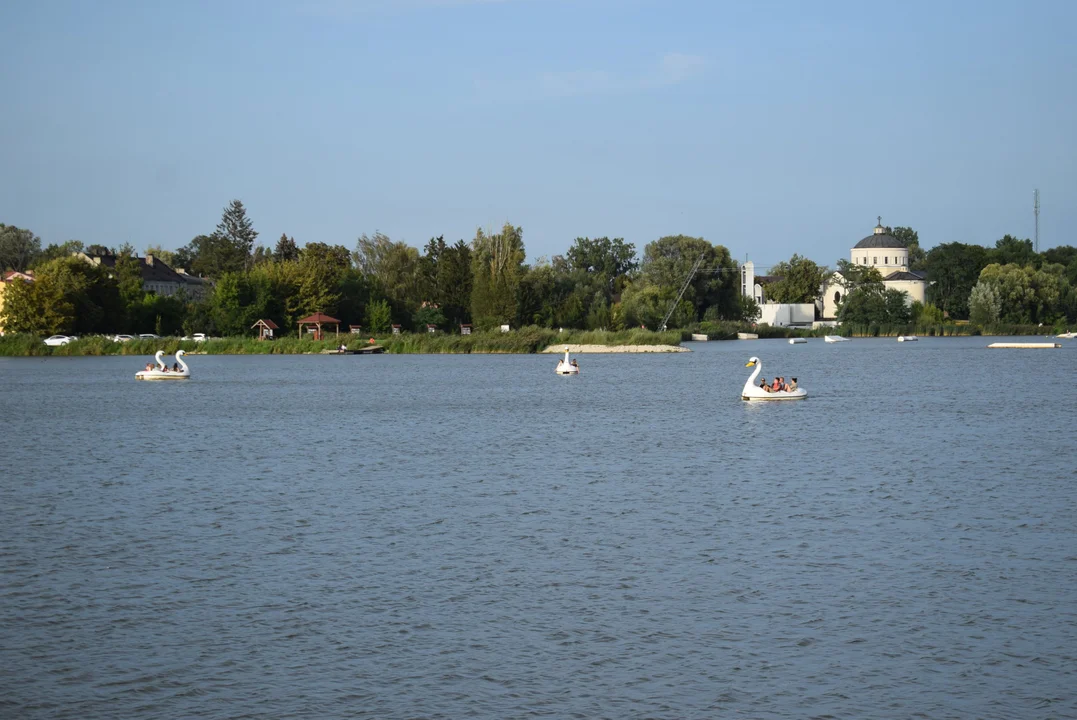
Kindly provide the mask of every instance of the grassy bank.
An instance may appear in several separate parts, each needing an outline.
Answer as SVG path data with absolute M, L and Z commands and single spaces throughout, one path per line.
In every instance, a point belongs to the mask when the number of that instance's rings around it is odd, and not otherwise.
M 368 344 L 369 336 L 343 335 L 320 341 L 285 337 L 270 341 L 262 341 L 245 337 L 217 338 L 199 342 L 169 338 L 135 340 L 119 343 L 102 336 L 85 337 L 64 346 L 50 347 L 45 345 L 42 338 L 29 335 L 7 335 L 0 338 L 0 357 L 134 355 L 151 356 L 159 349 L 171 355 L 180 348 L 191 354 L 308 354 L 336 348 L 342 342 L 354 349 Z M 375 335 L 375 341 L 390 353 L 409 354 L 536 353 L 553 344 L 641 345 L 680 344 L 681 331 L 657 332 L 635 330 L 618 332 L 596 331 L 566 331 L 562 333 L 544 328 L 528 327 L 508 333 L 494 332 L 477 332 L 469 336 L 444 334 L 408 333 L 397 335 Z

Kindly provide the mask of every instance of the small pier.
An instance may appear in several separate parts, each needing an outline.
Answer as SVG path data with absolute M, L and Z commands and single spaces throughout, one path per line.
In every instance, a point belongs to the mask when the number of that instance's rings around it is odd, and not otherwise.
M 1009 343 L 1001 342 L 990 344 L 986 347 L 996 349 L 1049 349 L 1062 347 L 1060 343 Z

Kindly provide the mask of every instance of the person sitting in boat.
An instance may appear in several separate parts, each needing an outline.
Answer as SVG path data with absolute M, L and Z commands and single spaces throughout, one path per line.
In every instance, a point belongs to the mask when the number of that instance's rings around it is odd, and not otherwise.
M 791 391 L 795 391 L 798 387 L 797 378 L 793 376 L 792 381 L 789 385 L 789 390 Z
M 172 371 L 175 372 L 180 372 L 180 369 L 177 361 L 173 364 Z
M 148 371 L 152 371 L 153 367 L 153 363 L 147 363 L 145 367 L 145 371 L 150 372 Z
M 578 370 L 579 368 L 577 360 L 574 358 L 572 359 L 571 359 L 570 363 L 574 368 Z
M 771 392 L 770 387 L 767 382 L 765 378 L 761 378 L 761 382 L 760 387 L 764 392 Z
M 776 377 L 773 382 L 771 389 L 772 392 L 779 392 L 781 389 L 781 377 Z

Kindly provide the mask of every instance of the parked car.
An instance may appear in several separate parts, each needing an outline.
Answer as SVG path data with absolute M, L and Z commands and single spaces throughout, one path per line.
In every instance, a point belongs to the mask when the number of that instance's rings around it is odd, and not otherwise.
M 111 339 L 115 342 L 126 342 L 135 339 L 132 335 L 122 334 L 118 334 Z
M 160 336 L 156 334 L 150 333 L 144 333 L 139 335 L 139 339 L 158 339 Z
M 45 340 L 44 343 L 48 346 L 63 346 L 78 339 L 77 336 L 57 335 L 53 335 Z
M 181 337 L 181 340 L 185 340 L 199 342 L 203 342 L 208 338 L 204 333 L 194 333 L 190 336 L 186 336 Z

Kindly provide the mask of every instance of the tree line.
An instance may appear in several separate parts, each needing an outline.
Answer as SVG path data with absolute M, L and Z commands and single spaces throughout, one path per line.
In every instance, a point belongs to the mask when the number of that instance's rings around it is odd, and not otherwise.
M 217 228 L 173 252 L 151 246 L 145 251 L 174 268 L 213 279 L 212 289 L 203 300 L 181 295 L 164 297 L 142 290 L 138 255 L 129 244 L 114 250 L 73 241 L 41 248 L 40 239 L 27 230 L 0 226 L 0 264 L 11 269 L 34 271 L 35 282 L 10 284 L 5 297 L 4 325 L 7 330 L 40 334 L 139 332 L 244 335 L 258 319 L 271 319 L 282 328 L 295 328 L 297 319 L 321 311 L 373 334 L 388 331 L 393 324 L 422 332 L 428 324 L 451 332 L 468 323 L 480 330 L 505 325 L 591 329 L 656 328 L 672 307 L 671 328 L 707 319 L 741 321 L 756 316 L 755 304 L 740 297 L 738 268 L 727 248 L 696 237 L 672 234 L 648 244 L 639 260 L 635 246 L 619 238 L 576 238 L 564 254 L 527 263 L 522 228 L 507 223 L 497 232 L 479 229 L 470 241 L 447 242 L 443 236 L 431 238 L 421 250 L 378 233 L 359 237 L 354 248 L 311 241 L 302 246 L 284 233 L 272 247 L 256 245 L 258 234 L 241 201 L 236 200 L 225 208 Z M 78 252 L 116 255 L 115 267 L 91 264 L 74 255 Z M 703 267 L 673 306 L 691 267 L 701 255 Z
M 753 299 L 740 294 L 740 270 L 727 248 L 698 237 L 671 234 L 647 244 L 638 258 L 635 246 L 621 239 L 577 237 L 564 254 L 527 263 L 522 228 L 506 223 L 498 232 L 479 229 L 470 241 L 447 242 L 443 236 L 431 238 L 421 250 L 380 233 L 359 236 L 354 248 L 317 242 L 301 245 L 284 233 L 272 247 L 256 244 L 259 235 L 240 200 L 227 205 L 216 229 L 171 252 L 154 246 L 145 250 L 174 268 L 214 280 L 207 297 L 161 296 L 143 290 L 138 255 L 130 244 L 113 249 L 70 241 L 45 247 L 31 231 L 0 224 L 0 268 L 35 271 L 34 283 L 10 283 L 5 295 L 3 325 L 8 331 L 37 333 L 128 333 L 244 335 L 258 319 L 271 319 L 287 332 L 299 318 L 321 311 L 373 334 L 388 331 L 393 324 L 421 332 L 428 324 L 450 332 L 467 323 L 480 330 L 504 325 L 591 329 L 658 328 L 669 314 L 668 326 L 684 328 L 703 322 L 752 322 L 760 313 Z M 900 227 L 887 230 L 909 246 L 910 269 L 927 273 L 927 304 L 910 306 L 903 292 L 885 289 L 878 271 L 841 260 L 836 265 L 846 289 L 837 317 L 845 323 L 894 326 L 970 319 L 980 325 L 1077 322 L 1077 249 L 1067 245 L 1036 254 L 1030 241 L 1006 235 L 993 248 L 949 242 L 923 252 L 914 229 Z M 817 302 L 831 270 L 799 255 L 772 267 L 766 297 L 775 302 Z M 114 268 L 88 264 L 72 254 L 116 255 Z M 692 266 L 701 258 L 699 270 L 685 287 Z

